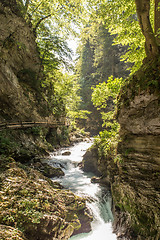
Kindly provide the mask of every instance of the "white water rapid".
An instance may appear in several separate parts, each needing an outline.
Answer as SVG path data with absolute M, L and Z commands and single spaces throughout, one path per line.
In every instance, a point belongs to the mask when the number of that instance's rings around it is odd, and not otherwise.
M 111 210 L 112 201 L 110 193 L 107 189 L 102 187 L 96 183 L 91 183 L 92 174 L 85 173 L 78 168 L 77 164 L 82 161 L 82 157 L 87 149 L 91 146 L 92 142 L 81 142 L 67 149 L 62 149 L 58 152 L 56 156 L 52 155 L 48 163 L 55 167 L 61 167 L 65 173 L 64 177 L 56 179 L 56 181 L 59 181 L 64 187 L 73 191 L 77 195 L 90 198 L 94 201 L 87 202 L 87 205 L 91 210 L 94 219 L 92 223 L 92 231 L 89 233 L 85 233 L 79 234 L 70 238 L 70 240 L 81 240 L 79 239 L 88 240 L 117 240 L 116 235 L 112 233 L 112 226 L 113 216 Z M 63 156 L 62 153 L 66 151 L 70 151 L 71 155 L 67 156 Z

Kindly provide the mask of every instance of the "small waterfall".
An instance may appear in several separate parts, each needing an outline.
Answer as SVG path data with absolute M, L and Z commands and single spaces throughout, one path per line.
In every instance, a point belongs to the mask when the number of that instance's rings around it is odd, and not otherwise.
M 91 183 L 91 177 L 94 175 L 91 173 L 85 173 L 78 167 L 78 163 L 82 161 L 82 157 L 87 149 L 93 144 L 86 142 L 82 142 L 66 149 L 72 153 L 68 156 L 63 155 L 61 154 L 67 150 L 65 149 L 60 150 L 57 155 L 53 155 L 51 159 L 48 163 L 55 167 L 61 167 L 65 173 L 64 177 L 55 179 L 53 180 L 59 181 L 65 188 L 69 189 L 79 196 L 86 197 L 92 201 L 87 201 L 87 205 L 91 211 L 94 219 L 92 223 L 92 231 L 89 233 L 85 233 L 79 234 L 70 238 L 70 240 L 117 240 L 116 235 L 112 233 L 112 225 L 113 217 L 111 209 L 112 207 L 112 200 L 111 195 L 109 190 L 101 186 L 97 183 Z

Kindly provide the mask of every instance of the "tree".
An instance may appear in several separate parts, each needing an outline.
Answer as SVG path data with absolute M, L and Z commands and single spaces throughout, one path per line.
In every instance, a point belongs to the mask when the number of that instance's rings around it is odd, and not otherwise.
M 81 44 L 78 51 L 80 55 L 79 60 L 77 64 L 77 71 L 79 74 L 79 81 L 81 86 L 81 90 L 80 95 L 81 93 L 82 101 L 81 108 L 86 109 L 92 112 L 89 117 L 86 124 L 89 130 L 94 129 L 94 135 L 97 131 L 102 129 L 102 121 L 100 112 L 96 109 L 91 100 L 92 91 L 91 87 L 96 85 L 104 81 L 107 82 L 109 76 L 112 75 L 115 77 L 122 77 L 120 76 L 126 77 L 129 72 L 125 70 L 128 66 L 124 62 L 120 61 L 120 55 L 126 51 L 126 49 L 120 45 L 114 46 L 112 45 L 114 37 L 108 31 L 102 23 L 95 20 L 94 21 L 90 20 L 87 25 L 83 30 L 81 36 Z
M 147 57 L 151 58 L 156 56 L 160 53 L 159 46 L 159 41 L 158 30 L 160 26 L 159 19 L 160 21 L 160 12 L 158 8 L 158 0 L 155 0 L 155 10 L 154 14 L 155 16 L 154 31 L 151 24 L 150 15 L 150 0 L 135 0 L 137 14 L 139 21 L 139 25 L 140 23 L 141 30 L 145 38 L 146 53 Z
M 108 1 L 102 0 L 97 9 L 95 10 L 98 12 L 97 17 L 102 20 L 106 26 L 109 30 L 111 34 L 116 34 L 116 38 L 114 40 L 114 44 L 120 44 L 128 46 L 128 51 L 121 57 L 126 61 L 135 63 L 132 67 L 132 72 L 136 71 L 141 66 L 143 59 L 147 56 L 152 58 L 159 53 L 159 47 L 160 41 L 159 39 L 160 15 L 158 0 L 153 1 L 147 0 L 137 0 L 133 1 L 123 0 L 124 1 L 112 0 Z
M 79 23 L 82 22 L 85 17 L 86 12 L 83 1 L 79 0 L 68 0 L 70 1 L 63 0 L 57 1 L 59 0 L 24 0 L 26 1 L 20 0 L 16 0 L 18 3 L 22 11 L 24 16 L 27 21 L 31 21 L 35 34 L 36 34 L 38 27 L 45 21 L 46 24 L 52 29 L 56 28 L 60 31 L 59 32 L 63 30 L 63 32 L 74 31 L 75 27 L 73 26 L 78 26 Z

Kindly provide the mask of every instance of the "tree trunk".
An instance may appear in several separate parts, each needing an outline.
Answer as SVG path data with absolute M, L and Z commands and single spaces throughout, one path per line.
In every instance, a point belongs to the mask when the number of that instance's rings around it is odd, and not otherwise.
M 160 32 L 160 1 L 159 0 L 155 0 L 155 9 L 154 22 L 154 26 L 155 30 L 156 40 L 159 46 L 160 46 L 160 33 L 158 33 L 158 29 Z
M 158 55 L 159 53 L 159 51 L 155 36 L 155 35 L 152 28 L 149 15 L 150 13 L 150 0 L 135 0 L 137 13 L 139 21 L 139 22 L 141 29 L 146 41 L 146 53 L 147 57 L 152 57 L 152 58 Z

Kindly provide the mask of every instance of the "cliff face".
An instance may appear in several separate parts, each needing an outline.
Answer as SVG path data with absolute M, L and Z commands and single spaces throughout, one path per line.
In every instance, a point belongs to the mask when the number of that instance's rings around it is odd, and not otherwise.
M 116 163 L 114 162 L 112 154 L 105 156 L 98 156 L 98 145 L 95 144 L 93 148 L 84 156 L 83 165 L 84 170 L 88 171 L 88 169 L 93 172 L 93 166 L 100 171 L 101 175 L 102 175 L 101 182 L 110 182 L 112 194 L 114 202 L 114 207 L 113 212 L 115 217 L 113 225 L 114 230 L 117 234 L 117 238 L 123 240 L 133 239 L 144 240 L 160 240 L 160 212 L 159 208 L 160 204 L 160 93 L 160 64 L 158 60 L 156 61 L 147 63 L 134 75 L 128 79 L 119 96 L 118 102 L 117 119 L 121 126 L 120 135 L 121 139 L 117 148 L 118 159 Z
M 0 1 L 0 29 L 1 33 L 0 38 L 0 100 L 1 104 L 0 111 L 0 120 L 26 120 L 30 121 L 39 119 L 39 122 L 42 118 L 42 111 L 41 106 L 42 104 L 45 110 L 46 103 L 39 94 L 37 90 L 37 82 L 40 78 L 40 66 L 41 64 L 35 41 L 35 36 L 33 35 L 32 28 L 25 21 L 20 15 L 20 13 L 15 14 L 15 5 L 13 10 L 7 6 L 6 7 L 8 1 Z M 43 111 L 43 115 L 45 115 L 45 111 Z
M 125 223 L 120 220 L 120 215 L 116 218 L 115 226 L 122 229 L 126 223 L 132 228 L 133 239 L 153 239 L 158 240 L 160 237 L 160 213 L 159 209 L 160 203 L 160 94 L 160 69 L 159 62 L 155 61 L 144 65 L 130 80 L 127 85 L 123 88 L 119 97 L 119 103 L 117 117 L 121 127 L 121 141 L 118 146 L 118 151 L 121 157 L 121 162 L 118 169 L 118 174 L 113 183 L 112 186 L 113 195 L 115 203 L 121 210 L 122 218 L 125 219 Z M 122 212 L 125 213 L 123 216 Z
M 0 3 L 0 49 L 0 122 L 36 121 L 39 122 L 54 121 L 55 117 L 49 107 L 47 102 L 43 96 L 42 90 L 40 86 L 40 82 L 43 77 L 43 69 L 40 58 L 32 28 L 32 26 L 25 21 L 21 15 L 20 9 L 14 0 L 11 1 L 7 0 L 1 0 Z M 0 131 L 0 154 L 9 154 L 17 159 L 30 157 L 46 151 L 48 147 L 53 150 L 50 144 L 50 148 L 47 142 L 52 137 L 52 144 L 56 144 L 58 142 L 56 128 L 50 129 L 38 127 L 33 127 L 33 128 L 21 130 L 15 130 L 5 129 Z

